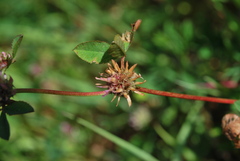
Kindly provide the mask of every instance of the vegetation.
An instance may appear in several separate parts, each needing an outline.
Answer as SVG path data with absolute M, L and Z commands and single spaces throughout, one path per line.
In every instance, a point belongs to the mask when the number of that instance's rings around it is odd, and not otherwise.
M 120 34 L 124 30 L 129 30 L 129 24 L 141 17 L 143 21 L 126 55 L 125 59 L 129 61 L 130 67 L 134 65 L 136 73 L 140 73 L 146 82 L 136 89 L 140 92 L 152 93 L 146 89 L 152 89 L 196 96 L 225 98 L 233 103 L 239 98 L 239 92 L 238 83 L 240 78 L 239 74 L 239 21 L 237 16 L 240 5 L 239 1 L 203 1 L 199 2 L 187 1 L 131 1 L 63 1 L 28 1 L 2 0 L 0 4 L 2 8 L 0 12 L 1 19 L 0 28 L 1 37 L 0 44 L 1 51 L 11 51 L 13 57 L 17 51 L 16 62 L 6 71 L 14 79 L 13 84 L 16 89 L 27 88 L 82 92 L 87 92 L 100 90 L 94 84 L 100 82 L 95 79 L 107 68 L 107 64 L 90 64 L 79 59 L 71 50 L 80 42 L 96 40 L 111 41 L 115 34 Z M 30 114 L 7 117 L 11 127 L 11 137 L 9 141 L 0 140 L 0 160 L 50 160 L 127 160 L 131 161 L 140 160 L 235 160 L 239 159 L 238 150 L 234 149 L 233 144 L 222 134 L 221 123 L 222 117 L 228 113 L 239 113 L 238 100 L 234 106 L 227 104 L 191 100 L 144 94 L 144 96 L 130 93 L 131 103 L 130 108 L 129 97 L 121 93 L 129 101 L 119 101 L 117 108 L 115 102 L 111 104 L 112 96 L 76 97 L 26 93 L 14 95 L 14 99 L 19 106 L 23 105 L 26 110 L 22 113 L 31 112 L 33 105 L 35 112 Z M 13 43 L 12 52 L 9 45 L 13 36 L 24 33 L 24 40 L 19 49 L 18 46 L 22 40 L 21 34 Z M 228 125 L 238 119 L 238 115 L 226 115 L 225 120 Z M 11 105 L 6 114 L 16 114 L 9 110 Z M 0 122 L 6 118 L 2 113 Z M 8 77 L 9 87 L 13 87 Z M 8 93 L 9 98 L 14 93 Z M 8 58 L 8 63 L 13 63 Z M 22 101 L 28 101 L 29 105 Z M 0 127 L 0 133 L 4 132 Z M 16 93 L 25 92 L 20 90 Z

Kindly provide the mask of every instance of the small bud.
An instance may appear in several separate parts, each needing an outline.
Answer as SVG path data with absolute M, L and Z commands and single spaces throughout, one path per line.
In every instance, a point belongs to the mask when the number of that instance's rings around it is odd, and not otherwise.
M 240 119 L 238 115 L 234 114 L 226 114 L 222 119 L 222 124 L 223 132 L 227 137 L 229 140 L 233 141 L 233 142 L 235 146 L 235 148 L 240 148 Z
M 139 27 L 142 21 L 143 20 L 139 19 L 133 24 L 132 25 L 132 31 L 134 31 L 135 32 Z

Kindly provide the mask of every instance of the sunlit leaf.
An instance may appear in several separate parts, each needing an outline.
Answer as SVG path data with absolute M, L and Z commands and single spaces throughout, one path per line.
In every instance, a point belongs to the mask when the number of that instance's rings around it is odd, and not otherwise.
M 116 59 L 120 57 L 124 56 L 124 53 L 120 47 L 115 43 L 110 44 L 105 42 L 99 41 L 91 41 L 89 42 L 82 43 L 72 50 L 80 57 L 80 58 L 90 63 L 95 63 L 97 64 L 106 63 L 112 59 Z
M 34 110 L 32 106 L 25 102 L 21 101 L 16 101 L 12 103 L 4 108 L 4 112 L 8 114 L 9 115 L 25 114 L 26 113 L 34 112 Z
M 99 64 L 102 60 L 102 58 L 107 50 L 109 49 L 110 45 L 110 44 L 105 42 L 99 41 L 91 41 L 89 42 L 81 43 L 72 50 L 82 59 L 90 63 L 94 63 Z
M 132 42 L 134 33 L 137 30 L 141 23 L 141 20 L 138 20 L 130 26 L 132 26 L 132 31 L 127 31 L 120 36 L 121 35 L 117 35 L 114 37 L 114 41 L 110 44 L 106 42 L 98 41 L 93 41 L 82 43 L 81 43 L 72 50 L 82 59 L 90 63 L 94 63 L 98 64 L 105 63 L 109 62 L 111 59 L 115 59 L 120 58 L 126 55 L 126 52 Z
M 23 38 L 23 35 L 19 35 L 15 37 L 12 43 L 12 54 L 14 58 L 20 45 Z
M 10 134 L 10 129 L 8 121 L 6 117 L 6 115 L 3 111 L 0 116 L 0 136 L 2 139 L 9 140 Z

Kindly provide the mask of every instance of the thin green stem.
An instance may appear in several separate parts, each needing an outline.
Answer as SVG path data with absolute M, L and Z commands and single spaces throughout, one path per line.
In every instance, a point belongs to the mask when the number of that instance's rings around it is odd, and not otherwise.
M 232 99 L 219 98 L 213 97 L 196 96 L 194 95 L 180 94 L 178 93 L 168 92 L 156 90 L 140 87 L 138 87 L 137 90 L 141 92 L 157 95 L 171 97 L 173 97 L 185 99 L 198 100 L 211 102 L 222 103 L 228 104 L 232 104 L 236 101 L 238 100 Z
M 89 92 L 79 92 L 63 91 L 53 90 L 45 89 L 41 89 L 25 88 L 16 88 L 18 89 L 14 89 L 16 93 L 32 93 L 49 94 L 57 95 L 74 96 L 92 96 L 103 95 L 107 93 L 105 91 Z

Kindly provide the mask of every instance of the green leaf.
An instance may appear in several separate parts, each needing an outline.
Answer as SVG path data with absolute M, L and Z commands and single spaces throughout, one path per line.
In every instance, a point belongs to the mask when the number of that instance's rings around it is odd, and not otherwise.
M 34 110 L 32 106 L 25 102 L 21 101 L 16 101 L 14 102 L 9 105 L 5 107 L 4 108 L 4 112 L 8 114 L 9 115 L 25 114 L 26 113 L 34 112 Z
M 236 100 L 238 101 L 235 101 L 233 105 L 237 110 L 238 111 L 240 111 L 240 100 Z
M 125 54 L 119 46 L 115 43 L 110 44 L 105 42 L 99 41 L 92 41 L 88 42 L 82 43 L 75 47 L 73 50 L 80 58 L 90 63 L 95 63 L 97 64 L 106 63 L 112 59 L 116 59 L 123 56 Z
M 111 59 L 115 59 L 120 58 L 126 55 L 126 51 L 127 51 L 133 39 L 134 33 L 137 30 L 141 23 L 141 20 L 137 20 L 133 25 L 132 23 L 132 28 L 131 32 L 127 31 L 121 35 L 123 36 L 117 35 L 114 37 L 114 41 L 110 44 L 105 42 L 99 41 L 93 41 L 82 43 L 76 46 L 73 50 L 80 58 L 90 63 L 94 63 L 98 64 L 105 63 L 109 62 Z
M 13 58 L 14 58 L 20 45 L 23 38 L 23 35 L 19 35 L 15 37 L 12 43 L 12 54 Z
M 113 44 L 114 43 L 119 46 L 119 48 L 123 51 L 127 51 L 128 46 L 126 45 L 125 47 L 125 42 L 127 42 L 121 39 L 123 38 L 119 35 L 116 35 L 114 38 Z
M 6 117 L 6 114 L 3 112 L 2 111 L 0 118 L 0 136 L 2 139 L 9 140 L 10 134 L 10 127 L 8 121 Z
M 81 43 L 72 50 L 82 59 L 90 63 L 94 63 L 98 64 L 100 63 L 105 52 L 109 49 L 110 46 L 111 45 L 105 42 L 99 41 L 91 41 L 89 42 Z
M 109 48 L 104 54 L 100 63 L 106 63 L 110 61 L 111 59 L 115 59 L 114 60 L 122 57 L 125 56 L 125 53 L 121 47 L 119 47 L 119 45 L 113 42 Z

